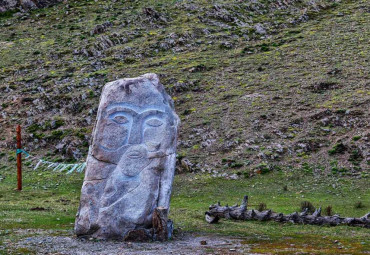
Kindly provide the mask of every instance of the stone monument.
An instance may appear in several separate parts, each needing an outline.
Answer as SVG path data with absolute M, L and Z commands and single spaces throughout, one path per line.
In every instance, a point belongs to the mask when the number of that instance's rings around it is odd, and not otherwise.
M 146 74 L 139 77 L 123 79 L 108 83 L 104 86 L 99 105 L 96 124 L 93 133 L 93 138 L 87 158 L 87 166 L 81 193 L 80 204 L 75 223 L 75 231 L 78 236 L 88 236 L 101 239 L 119 239 L 127 240 L 136 236 L 141 239 L 145 236 L 149 239 L 155 239 L 155 234 L 153 230 L 153 214 L 159 207 L 167 215 L 169 206 L 176 159 L 176 147 L 179 119 L 174 110 L 173 101 L 165 91 L 156 74 Z

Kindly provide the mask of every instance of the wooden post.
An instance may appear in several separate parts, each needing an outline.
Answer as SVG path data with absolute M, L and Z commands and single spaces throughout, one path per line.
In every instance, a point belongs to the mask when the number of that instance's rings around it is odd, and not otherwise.
M 22 189 L 22 152 L 21 154 L 18 150 L 19 150 L 22 148 L 21 143 L 21 127 L 22 126 L 18 125 L 16 131 L 17 131 L 17 178 L 18 186 L 17 188 L 20 192 Z

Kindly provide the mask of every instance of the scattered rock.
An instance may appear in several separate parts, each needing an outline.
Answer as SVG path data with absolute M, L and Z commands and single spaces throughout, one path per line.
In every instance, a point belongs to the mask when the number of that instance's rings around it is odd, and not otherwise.
M 143 14 L 152 19 L 153 20 L 161 21 L 162 23 L 166 23 L 168 22 L 166 18 L 164 15 L 158 12 L 152 8 L 148 7 L 146 7 L 142 9 Z
M 96 25 L 94 29 L 91 32 L 90 30 L 90 35 L 94 35 L 103 33 L 107 31 L 109 27 L 110 28 L 113 24 L 109 21 L 105 22 L 106 23 Z
M 254 26 L 254 27 L 257 33 L 261 35 L 265 35 L 266 33 L 266 31 L 262 24 L 259 23 Z
M 223 49 L 232 49 L 233 48 L 233 44 L 230 42 L 229 42 L 225 41 L 227 42 L 223 42 L 220 44 L 220 48 Z
M 42 8 L 53 5 L 57 3 L 62 2 L 62 0 L 23 0 L 19 1 L 15 0 L 4 0 L 0 1 L 0 13 L 2 13 L 8 11 L 16 10 L 27 11 L 34 9 Z
M 186 158 L 184 158 L 180 160 L 180 164 L 177 169 L 179 173 L 183 173 L 186 172 L 184 173 L 188 172 L 186 173 L 192 172 L 194 171 L 193 166 L 194 168 L 194 164 L 190 162 L 190 160 Z
M 317 83 L 310 87 L 311 90 L 316 93 L 321 93 L 325 91 L 330 90 L 337 89 L 341 87 L 341 85 L 335 82 L 327 81 L 323 81 L 318 83 Z

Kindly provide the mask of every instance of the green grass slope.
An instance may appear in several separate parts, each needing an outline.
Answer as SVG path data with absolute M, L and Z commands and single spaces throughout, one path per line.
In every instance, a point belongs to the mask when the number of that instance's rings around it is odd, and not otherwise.
M 63 162 L 81 160 L 86 156 L 102 87 L 106 82 L 123 77 L 133 77 L 149 72 L 157 73 L 175 101 L 176 109 L 182 121 L 179 140 L 179 172 L 185 168 L 180 166 L 187 161 L 187 169 L 196 172 L 176 176 L 172 201 L 171 217 L 180 231 L 213 233 L 242 236 L 255 253 L 290 254 L 294 252 L 309 254 L 362 254 L 369 251 L 369 231 L 361 228 L 302 226 L 289 224 L 223 221 L 215 225 L 205 224 L 203 213 L 212 202 L 239 203 L 245 193 L 249 195 L 252 206 L 264 203 L 272 210 L 286 213 L 298 210 L 301 202 L 307 200 L 318 206 L 332 205 L 336 214 L 359 217 L 369 211 L 370 198 L 368 181 L 370 153 L 369 111 L 370 107 L 369 72 L 370 4 L 366 1 L 294 1 L 151 1 L 73 1 L 25 14 L 7 14 L 0 17 L 0 253 L 10 253 L 11 244 L 30 233 L 21 229 L 50 229 L 52 234 L 63 234 L 72 229 L 83 175 L 52 172 L 48 169 L 34 171 L 25 165 L 24 189 L 21 193 L 14 191 L 16 181 L 14 147 L 16 124 L 22 124 L 25 149 L 38 156 Z M 355 203 L 360 201 L 365 207 L 355 208 Z M 18 250 L 13 253 L 33 253 L 28 250 Z
M 236 171 L 252 175 L 259 172 L 308 164 L 320 172 L 356 176 L 369 170 L 369 47 L 369 1 L 213 1 L 164 1 L 78 1 L 38 10 L 27 14 L 0 17 L 0 135 L 0 149 L 6 152 L 13 147 L 15 124 L 21 124 L 25 129 L 25 147 L 41 156 L 46 155 L 71 159 L 81 159 L 86 155 L 102 86 L 108 81 L 124 77 L 134 77 L 147 72 L 157 72 L 173 98 L 182 121 L 179 143 L 179 158 L 187 157 L 193 165 L 191 169 L 211 172 Z

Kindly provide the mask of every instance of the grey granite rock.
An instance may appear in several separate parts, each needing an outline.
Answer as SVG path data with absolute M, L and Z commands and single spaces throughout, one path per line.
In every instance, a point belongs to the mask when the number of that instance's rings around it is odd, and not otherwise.
M 168 96 L 158 78 L 156 74 L 146 74 L 137 78 L 123 79 L 108 83 L 104 87 L 100 101 L 95 128 L 93 132 L 93 141 L 88 154 L 85 177 L 81 192 L 80 206 L 76 217 L 75 231 L 78 236 L 86 235 L 102 239 L 122 239 L 130 230 L 151 228 L 153 211 L 157 207 L 169 208 L 170 198 L 175 167 L 177 131 L 179 119 L 175 112 L 172 99 Z
M 20 10 L 25 11 L 29 11 L 29 10 L 41 8 L 49 6 L 62 2 L 62 0 L 0 0 L 0 13 L 8 11 Z

